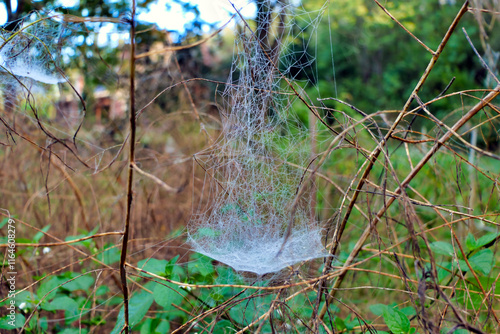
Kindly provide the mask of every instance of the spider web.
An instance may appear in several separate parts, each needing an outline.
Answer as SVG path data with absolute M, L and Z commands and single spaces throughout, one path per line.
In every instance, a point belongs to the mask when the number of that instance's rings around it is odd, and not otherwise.
M 296 68 L 311 66 L 313 58 L 307 51 L 308 40 L 304 41 L 300 52 L 293 48 L 294 34 L 301 36 L 305 29 L 317 22 L 316 17 L 298 8 L 280 3 L 272 9 L 270 1 L 259 1 L 258 6 L 267 6 L 258 12 L 255 29 L 245 22 L 235 41 L 231 75 L 223 95 L 226 108 L 221 112 L 222 124 L 222 136 L 211 148 L 196 155 L 196 160 L 206 172 L 204 195 L 199 212 L 193 216 L 188 228 L 188 240 L 194 250 L 228 265 L 239 271 L 249 271 L 259 275 L 275 272 L 298 262 L 326 256 L 327 252 L 322 245 L 322 231 L 317 221 L 307 193 L 299 201 L 294 201 L 311 157 L 310 137 L 307 127 L 297 119 L 292 107 L 296 97 L 288 83 L 301 72 Z M 284 239 L 291 223 L 289 238 Z M 297 206 L 292 211 L 292 203 Z

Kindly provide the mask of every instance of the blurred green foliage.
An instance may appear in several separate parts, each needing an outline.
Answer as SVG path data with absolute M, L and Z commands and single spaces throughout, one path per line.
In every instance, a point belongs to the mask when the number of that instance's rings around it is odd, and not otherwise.
M 304 72 L 302 78 L 314 79 L 316 85 L 305 90 L 313 102 L 318 97 L 336 97 L 353 105 L 367 113 L 371 113 L 381 110 L 401 109 L 426 67 L 431 57 L 430 53 L 392 20 L 373 1 L 355 0 L 340 0 L 330 2 L 316 31 L 306 30 L 305 34 L 317 34 L 308 47 L 308 53 L 316 55 L 316 63 Z M 439 95 L 453 78 L 456 78 L 449 91 L 455 91 L 483 87 L 485 72 L 461 30 L 464 27 L 472 40 L 477 42 L 476 48 L 481 52 L 481 46 L 478 41 L 478 28 L 473 15 L 469 13 L 460 21 L 458 29 L 452 36 L 446 48 L 420 94 L 422 101 L 431 99 Z M 462 3 L 458 1 L 455 5 L 445 4 L 431 0 L 421 1 L 384 1 L 384 6 L 410 31 L 431 49 L 436 50 Z M 323 0 L 304 0 L 304 6 L 311 11 L 321 7 Z M 349 109 L 337 102 L 324 101 L 328 107 L 344 110 Z M 441 106 L 443 111 L 449 108 L 450 104 Z M 301 48 L 298 40 L 294 48 Z

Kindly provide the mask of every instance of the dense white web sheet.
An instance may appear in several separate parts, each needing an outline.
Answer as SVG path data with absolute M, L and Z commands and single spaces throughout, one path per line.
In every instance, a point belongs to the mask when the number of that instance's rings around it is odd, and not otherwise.
M 59 29 L 54 21 L 48 20 L 39 20 L 37 23 L 29 24 L 15 32 L 2 34 L 0 41 L 0 74 L 2 74 L 2 81 L 6 81 L 10 77 L 11 81 L 15 75 L 20 80 L 27 78 L 46 84 L 55 84 L 66 81 L 57 70 L 54 62 L 54 58 L 58 53 L 56 49 L 59 42 Z
M 297 209 L 292 217 L 292 206 L 311 156 L 309 135 L 307 129 L 295 116 L 291 108 L 294 97 L 284 77 L 291 79 L 294 74 L 289 71 L 298 57 L 289 48 L 296 23 L 290 13 L 291 8 L 278 5 L 269 16 L 258 15 L 257 28 L 252 31 L 246 25 L 236 39 L 232 73 L 224 94 L 226 105 L 221 114 L 223 129 L 221 139 L 209 149 L 196 155 L 196 160 L 206 171 L 204 194 L 210 203 L 209 207 L 200 206 L 200 212 L 193 216 L 188 229 L 188 240 L 194 250 L 228 265 L 239 271 L 249 271 L 260 275 L 278 271 L 289 265 L 328 255 L 321 242 L 322 232 L 314 217 L 314 211 L 306 195 L 297 202 Z M 291 234 L 284 245 L 285 233 L 292 220 Z M 269 7 L 270 1 L 260 1 Z M 238 73 L 238 80 L 231 80 Z M 309 55 L 304 54 L 305 59 L 311 59 Z

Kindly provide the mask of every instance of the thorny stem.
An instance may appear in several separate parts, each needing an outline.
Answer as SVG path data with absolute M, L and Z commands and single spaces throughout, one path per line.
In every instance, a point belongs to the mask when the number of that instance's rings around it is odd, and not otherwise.
M 135 99 L 135 19 L 136 1 L 133 0 L 130 22 L 130 97 L 129 101 L 130 121 L 130 134 L 129 163 L 127 189 L 127 203 L 125 225 L 123 233 L 121 254 L 120 261 L 120 274 L 122 286 L 124 306 L 124 326 L 122 330 L 125 334 L 129 334 L 129 293 L 127 283 L 127 276 L 125 264 L 126 262 L 128 241 L 129 237 L 131 213 L 131 208 L 133 197 L 133 179 L 135 152 L 136 130 Z

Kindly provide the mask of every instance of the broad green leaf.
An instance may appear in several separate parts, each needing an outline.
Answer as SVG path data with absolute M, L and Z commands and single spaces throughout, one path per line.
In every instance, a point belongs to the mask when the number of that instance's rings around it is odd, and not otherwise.
M 187 293 L 180 286 L 167 282 L 163 282 L 162 284 L 156 283 L 154 290 L 154 298 L 155 302 L 167 310 L 171 309 L 173 304 L 178 305 L 182 303 L 184 297 Z
M 358 318 L 356 317 L 351 321 L 348 320 L 350 316 L 349 316 L 344 319 L 344 321 L 345 325 L 348 331 L 350 331 L 354 329 L 356 327 L 360 325 L 360 322 Z
M 119 261 L 120 259 L 120 251 L 118 247 L 115 247 L 111 245 L 108 245 L 105 250 L 101 253 L 97 255 L 97 259 L 108 265 L 110 265 Z
M 149 319 L 145 319 L 145 320 L 140 328 L 140 334 L 149 334 L 153 333 L 153 330 L 156 325 L 156 319 L 148 318 Z
M 486 276 L 490 273 L 494 264 L 495 264 L 493 251 L 489 249 L 482 249 L 472 256 L 469 260 L 469 262 L 474 270 L 480 272 Z
M 85 247 L 88 248 L 93 241 L 91 240 L 93 239 L 87 239 L 85 240 L 73 243 L 72 245 L 75 246 L 80 245 Z M 78 234 L 80 235 L 69 236 L 65 238 L 65 241 L 72 241 L 74 240 L 83 238 L 89 236 L 85 234 Z
M 15 319 L 13 319 L 8 315 L 1 318 L 0 319 L 0 329 L 4 329 L 11 330 L 18 328 L 20 328 L 24 325 L 25 319 L 24 315 L 20 314 L 16 314 L 14 315 Z
M 231 322 L 227 320 L 222 320 L 217 322 L 213 329 L 213 333 L 219 333 L 224 334 L 235 333 L 234 327 L 233 326 Z
M 469 271 L 469 267 L 468 267 L 466 262 L 463 260 L 458 260 L 458 265 L 463 272 L 465 272 Z M 452 266 L 453 269 L 457 269 L 457 264 L 454 262 Z
M 401 312 L 407 316 L 409 317 L 412 316 L 416 315 L 416 311 L 414 307 L 410 306 L 400 309 L 400 313 Z
M 191 257 L 195 260 L 188 263 L 188 272 L 191 274 L 200 274 L 200 275 L 205 277 L 206 276 L 212 275 L 215 271 L 215 270 L 212 264 L 212 259 L 209 258 L 203 255 L 200 255 L 196 254 Z
M 472 293 L 468 293 L 463 290 L 459 290 L 461 291 L 457 291 L 455 300 L 459 303 L 463 305 L 468 308 L 473 308 L 477 309 L 481 307 L 482 306 L 484 302 L 483 297 L 479 292 Z M 468 284 L 469 289 L 476 289 L 478 288 L 470 284 Z
M 105 294 L 109 292 L 111 290 L 106 286 L 102 285 L 98 287 L 95 291 L 95 296 L 100 296 Z
M 392 333 L 397 334 L 405 334 L 409 332 L 410 328 L 410 322 L 405 314 L 398 310 L 394 309 L 388 307 L 383 313 L 383 317 L 386 324 L 388 326 Z
M 179 265 L 177 263 L 178 258 L 179 260 L 179 255 L 177 255 L 177 256 L 168 261 L 168 262 L 165 267 L 165 271 L 166 277 L 179 281 L 181 280 L 181 277 L 184 277 L 184 272 L 183 268 Z
M 347 328 L 345 323 L 344 320 L 339 317 L 335 317 L 335 321 L 334 319 L 336 330 L 339 331 L 343 331 Z
M 48 321 L 47 317 L 44 317 L 37 319 L 34 317 L 32 318 L 35 320 L 37 320 L 37 323 L 38 327 L 46 332 L 48 328 Z M 31 322 L 30 323 L 31 325 Z
M 37 290 L 37 296 L 40 301 L 43 297 L 45 300 L 49 300 L 53 298 L 56 294 L 57 293 L 57 289 L 53 289 L 60 285 L 60 281 L 58 277 L 50 277 L 44 280 L 43 280 L 40 286 Z M 48 293 L 47 297 L 45 295 Z M 51 291 L 50 293 L 48 292 Z
M 27 238 L 17 238 L 16 236 L 15 241 L 16 239 L 16 243 L 32 243 L 33 241 Z M 8 238 L 4 239 L 7 240 L 7 239 Z
M 369 306 L 370 311 L 377 316 L 382 316 L 384 312 L 388 307 L 387 305 L 381 304 L 374 304 Z
M 140 328 L 140 334 L 160 334 L 169 333 L 170 331 L 170 323 L 167 321 L 161 319 L 155 318 L 149 318 L 144 320 L 144 322 Z
M 498 237 L 500 234 L 500 233 L 490 233 L 480 237 L 477 241 L 477 247 L 475 248 L 479 248 L 484 246 L 488 244 Z
M 440 282 L 451 274 L 448 270 L 450 270 L 451 270 L 452 266 L 451 262 L 445 262 L 440 264 L 443 268 L 438 267 L 437 270 L 438 277 L 438 281 Z
M 129 300 L 129 322 L 130 327 L 131 327 L 139 323 L 144 317 L 151 306 L 153 302 L 153 295 L 149 293 L 144 291 L 136 294 Z M 117 319 L 116 324 L 111 333 L 112 334 L 119 334 L 123 327 L 125 322 L 124 317 L 124 307 L 122 306 L 118 315 Z
M 430 244 L 430 246 L 431 250 L 435 253 L 444 255 L 453 256 L 454 253 L 453 246 L 449 243 L 441 241 L 437 241 Z
M 493 283 L 497 282 L 496 281 L 495 277 L 491 277 L 487 276 L 489 277 L 478 277 L 480 282 L 483 287 L 492 287 Z M 495 284 L 495 288 L 494 292 L 495 294 L 500 295 L 500 284 Z
M 165 269 L 168 262 L 167 260 L 162 260 L 151 258 L 152 259 L 147 259 L 139 261 L 138 266 L 140 268 L 148 272 L 161 276 L 165 277 Z M 150 277 L 151 275 L 146 274 L 141 272 L 141 275 Z
M 257 304 L 255 303 L 240 303 L 230 309 L 229 312 L 230 317 L 238 323 L 240 324 L 247 325 L 256 319 L 256 315 L 262 310 L 268 309 L 270 305 L 270 302 L 266 302 L 263 300 L 258 300 L 262 303 Z
M 221 232 L 213 229 L 204 227 L 205 228 L 199 228 L 196 232 L 194 236 L 195 239 L 209 237 L 214 238 L 220 236 Z
M 74 291 L 79 290 L 88 291 L 94 283 L 94 278 L 90 275 L 85 275 L 79 276 L 82 274 L 70 272 L 63 275 L 59 276 L 62 287 L 66 290 L 70 291 Z
M 478 248 L 477 243 L 474 237 L 471 233 L 469 233 L 466 238 L 466 245 L 469 250 L 472 251 Z
M 17 307 L 20 307 L 22 303 L 23 310 L 30 309 L 34 307 L 33 301 L 34 299 L 32 294 L 28 291 L 21 291 L 15 296 L 16 304 Z
M 170 331 L 170 323 L 167 321 L 162 320 L 159 324 L 155 330 L 154 334 L 158 334 L 169 333 Z M 214 331 L 214 333 L 217 333 L 217 331 Z M 216 326 L 217 328 L 217 325 Z
M 486 276 L 490 273 L 493 265 L 495 265 L 493 252 L 489 249 L 482 249 L 474 255 L 468 260 L 473 270 L 482 274 Z M 466 272 L 470 270 L 467 264 L 464 260 L 459 260 L 458 263 L 462 271 Z
M 53 299 L 50 303 L 47 303 L 42 305 L 42 309 L 46 310 L 47 311 L 64 310 L 69 312 L 73 315 L 77 314 L 78 310 L 78 306 L 77 302 L 73 299 L 69 297 L 65 296 L 60 296 L 62 297 L 57 297 Z

